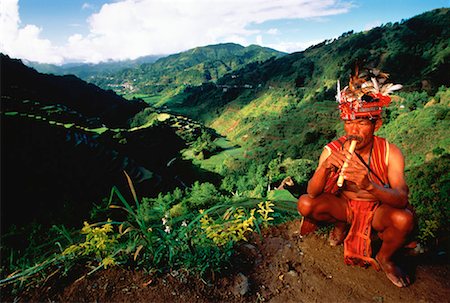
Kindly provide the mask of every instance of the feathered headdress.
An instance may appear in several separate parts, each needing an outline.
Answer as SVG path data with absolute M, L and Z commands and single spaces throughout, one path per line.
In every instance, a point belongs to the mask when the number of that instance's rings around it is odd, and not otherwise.
M 389 105 L 391 101 L 389 94 L 394 91 L 403 88 L 400 84 L 385 83 L 389 75 L 376 69 L 369 69 L 367 68 L 360 73 L 357 65 L 354 72 L 350 77 L 349 83 L 350 84 L 340 91 L 340 84 L 338 80 L 337 94 L 336 98 L 338 103 L 341 114 L 341 119 L 346 120 L 353 120 L 359 118 L 377 118 L 381 116 L 382 108 Z

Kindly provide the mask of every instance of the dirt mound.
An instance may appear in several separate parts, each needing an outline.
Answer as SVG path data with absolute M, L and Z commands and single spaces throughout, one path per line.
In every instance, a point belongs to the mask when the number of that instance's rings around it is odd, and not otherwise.
M 231 267 L 224 276 L 204 280 L 191 277 L 184 272 L 175 271 L 162 276 L 153 276 L 140 271 L 135 271 L 116 268 L 100 271 L 89 277 L 74 282 L 80 275 L 63 280 L 57 280 L 11 300 L 35 301 L 120 302 L 290 302 L 445 302 L 450 297 L 449 264 L 445 262 L 440 264 L 431 264 L 422 257 L 403 257 L 402 262 L 412 276 L 413 283 L 409 288 L 399 289 L 390 283 L 383 272 L 345 265 L 343 261 L 343 247 L 329 247 L 326 237 L 314 235 L 302 238 L 298 234 L 299 222 L 295 221 L 265 230 L 262 235 L 253 235 L 249 242 L 239 246 Z

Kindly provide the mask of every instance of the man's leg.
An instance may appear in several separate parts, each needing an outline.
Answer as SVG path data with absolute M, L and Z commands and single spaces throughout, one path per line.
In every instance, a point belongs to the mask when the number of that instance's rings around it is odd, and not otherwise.
M 376 211 L 372 223 L 373 228 L 380 233 L 380 237 L 382 240 L 382 245 L 376 257 L 376 259 L 387 276 L 391 280 L 393 284 L 399 287 L 403 287 L 408 286 L 410 282 L 408 277 L 393 263 L 392 258 L 395 252 L 403 246 L 408 235 L 413 230 L 414 224 L 414 216 L 408 209 L 398 209 L 385 205 L 381 205 Z
M 347 203 L 345 199 L 326 193 L 324 193 L 314 198 L 312 198 L 306 194 L 301 196 L 298 202 L 297 207 L 298 211 L 303 217 L 302 219 L 301 234 L 305 235 L 314 230 L 314 224 L 318 221 L 320 222 L 335 223 L 336 227 L 334 233 L 338 238 L 343 238 L 345 230 L 347 218 Z

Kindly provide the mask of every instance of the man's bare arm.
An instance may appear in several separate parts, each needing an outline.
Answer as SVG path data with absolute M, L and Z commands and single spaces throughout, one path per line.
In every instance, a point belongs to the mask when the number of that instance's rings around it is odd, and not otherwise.
M 408 200 L 408 196 L 409 190 L 405 180 L 404 171 L 405 164 L 403 155 L 399 148 L 393 144 L 390 144 L 390 150 L 388 168 L 388 177 L 390 188 L 385 188 L 376 184 L 373 182 L 371 182 L 371 186 L 365 189 L 376 197 L 383 203 L 391 206 L 397 208 L 402 208 L 406 207 Z

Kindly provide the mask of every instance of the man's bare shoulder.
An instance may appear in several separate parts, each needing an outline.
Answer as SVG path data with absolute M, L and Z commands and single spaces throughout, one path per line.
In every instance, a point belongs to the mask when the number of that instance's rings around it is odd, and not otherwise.
M 389 146 L 390 155 L 396 156 L 398 157 L 402 157 L 403 159 L 403 154 L 400 148 L 396 145 L 394 143 L 388 142 Z
M 403 154 L 400 148 L 396 145 L 392 143 L 389 143 L 389 152 L 388 165 L 389 169 L 396 168 L 400 169 L 398 170 L 403 170 L 404 168 L 405 163 L 405 159 Z

